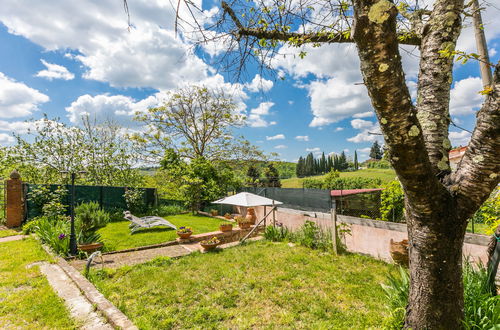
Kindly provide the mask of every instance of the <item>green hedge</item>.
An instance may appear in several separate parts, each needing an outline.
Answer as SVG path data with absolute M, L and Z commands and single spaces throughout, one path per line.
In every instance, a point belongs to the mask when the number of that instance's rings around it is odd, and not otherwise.
M 380 187 L 382 183 L 382 179 L 361 178 L 331 178 L 327 180 L 323 179 L 304 179 L 303 184 L 304 188 L 325 189 L 331 190 L 352 189 L 357 189 L 376 188 Z

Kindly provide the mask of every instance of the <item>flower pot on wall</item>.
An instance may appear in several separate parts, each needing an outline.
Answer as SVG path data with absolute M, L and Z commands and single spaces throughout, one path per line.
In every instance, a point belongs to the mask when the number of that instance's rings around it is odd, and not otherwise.
M 231 224 L 220 224 L 219 228 L 221 232 L 228 232 L 232 231 L 233 225 Z
M 250 224 L 254 225 L 256 221 L 257 217 L 256 216 L 255 209 L 253 208 L 248 208 L 246 217 L 245 217 Z

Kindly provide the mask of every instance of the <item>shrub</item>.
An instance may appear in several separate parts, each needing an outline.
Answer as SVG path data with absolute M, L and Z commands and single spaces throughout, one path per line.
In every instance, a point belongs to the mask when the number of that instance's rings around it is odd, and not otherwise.
M 83 203 L 75 207 L 75 225 L 78 231 L 81 231 L 86 233 L 94 231 L 100 228 L 105 226 L 109 223 L 110 219 L 110 215 L 106 211 L 102 210 L 97 202 L 90 202 L 86 203 Z
M 167 216 L 179 214 L 184 212 L 187 210 L 183 207 L 178 205 L 163 205 L 158 207 L 150 209 L 147 213 L 151 215 L 162 216 Z
M 65 218 L 49 218 L 44 216 L 37 219 L 37 223 L 35 229 L 36 234 L 40 239 L 44 243 L 50 246 L 55 253 L 62 255 L 67 255 L 69 250 L 69 245 L 70 225 L 69 221 Z
M 367 163 L 367 167 L 369 168 L 382 169 L 390 169 L 391 167 L 390 163 L 386 160 L 382 160 L 378 161 L 371 161 Z
M 35 209 L 41 214 L 46 216 L 51 217 L 62 215 L 66 212 L 67 206 L 63 204 L 63 200 L 67 193 L 67 190 L 63 186 L 59 186 L 56 190 L 52 190 L 49 186 L 35 186 L 28 194 L 28 200 L 33 204 Z
M 286 227 L 281 224 L 276 223 L 278 224 L 275 226 L 268 226 L 265 228 L 264 235 L 265 239 L 272 241 L 279 241 L 279 242 L 283 241 L 288 240 L 290 236 L 290 232 L 289 231 Z
M 489 227 L 488 234 L 493 234 L 495 230 L 500 223 L 500 188 L 496 188 L 489 197 L 483 204 L 480 208 L 474 215 L 472 219 L 475 223 L 484 223 Z
M 378 188 L 382 183 L 381 179 L 363 178 L 357 177 L 351 178 L 347 178 L 328 176 L 324 179 L 304 179 L 303 184 L 304 188 L 326 189 L 330 190 L 353 189 L 374 188 Z
M 130 188 L 125 191 L 125 192 L 124 196 L 128 210 L 133 213 L 142 213 L 146 212 L 146 205 L 144 196 L 144 192 L 142 189 L 134 188 Z
M 386 221 L 398 222 L 405 219 L 404 212 L 404 194 L 401 186 L 399 181 L 394 180 L 387 184 L 381 194 L 381 206 L 380 208 L 381 220 Z
M 464 291 L 464 308 L 465 312 L 464 321 L 464 328 L 469 329 L 495 329 L 500 323 L 500 296 L 493 296 L 487 283 L 487 272 L 484 267 L 479 265 L 475 270 L 469 261 L 464 263 L 463 275 Z M 405 310 L 408 300 L 409 285 L 410 281 L 408 273 L 405 269 L 400 268 L 399 276 L 388 275 L 388 283 L 382 285 L 387 297 L 388 307 L 391 311 L 390 315 L 384 322 L 384 328 L 393 329 L 401 329 L 404 323 Z

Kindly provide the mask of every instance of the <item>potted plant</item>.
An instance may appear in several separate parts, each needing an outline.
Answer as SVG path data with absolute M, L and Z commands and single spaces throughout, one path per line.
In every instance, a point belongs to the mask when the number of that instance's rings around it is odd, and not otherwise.
M 177 229 L 177 234 L 181 239 L 185 239 L 189 238 L 192 234 L 193 233 L 192 228 L 183 226 L 181 227 L 179 227 L 178 231 Z
M 229 213 L 225 213 L 224 216 L 224 218 L 228 220 L 232 219 L 232 215 Z
M 238 223 L 239 228 L 242 229 L 246 229 L 250 228 L 251 222 L 251 221 L 246 218 L 239 216 L 240 217 L 236 217 L 235 219 Z
M 232 227 L 233 227 L 232 223 L 226 222 L 224 222 L 220 224 L 219 228 L 221 232 L 228 232 L 232 231 Z
M 214 209 L 211 209 L 210 212 L 211 216 L 216 217 L 214 216 L 218 216 L 218 210 Z
M 103 243 L 100 242 L 101 238 L 101 237 L 98 233 L 94 232 L 86 233 L 80 232 L 77 239 L 78 243 L 77 246 L 79 250 L 84 252 L 91 253 L 95 252 L 103 247 Z
M 209 251 L 214 249 L 221 243 L 219 239 L 215 236 L 211 238 L 210 239 L 201 241 L 200 244 L 205 251 Z

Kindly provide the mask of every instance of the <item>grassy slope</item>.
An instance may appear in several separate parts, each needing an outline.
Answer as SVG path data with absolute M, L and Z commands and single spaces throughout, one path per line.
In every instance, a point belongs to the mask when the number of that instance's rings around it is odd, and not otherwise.
M 351 177 L 374 178 L 380 178 L 384 184 L 392 180 L 396 177 L 394 170 L 390 169 L 363 169 L 358 171 L 350 172 L 341 172 L 339 177 Z M 282 186 L 284 188 L 302 188 L 302 182 L 305 178 L 291 178 L 287 179 L 281 180 Z M 314 176 L 310 178 L 316 178 L 320 179 L 324 176 Z
M 26 268 L 26 266 L 34 262 L 50 260 L 48 256 L 34 239 L 27 239 L 19 241 L 0 243 L 0 328 L 39 329 L 74 329 L 75 325 L 66 309 L 62 300 L 55 294 L 45 278 L 40 272 L 38 267 Z
M 120 250 L 142 246 L 156 244 L 174 240 L 177 238 L 176 231 L 162 228 L 144 229 L 131 234 L 129 227 L 130 221 L 120 221 L 111 223 L 99 230 L 99 232 L 108 250 Z M 221 221 L 214 218 L 203 216 L 197 216 L 190 214 L 177 215 L 164 218 L 178 227 L 183 226 L 192 227 L 195 234 L 218 230 Z
M 380 284 L 394 267 L 383 262 L 359 255 L 342 255 L 337 257 L 299 246 L 291 247 L 286 244 L 262 241 L 225 250 L 218 253 L 196 254 L 175 260 L 159 259 L 134 267 L 125 267 L 115 272 L 93 276 L 94 281 L 101 292 L 133 320 L 136 325 L 143 329 L 192 328 L 208 329 L 213 328 L 234 328 L 238 329 L 253 328 L 309 328 L 314 329 L 349 328 L 358 329 L 379 326 L 387 312 L 384 306 L 385 300 Z

